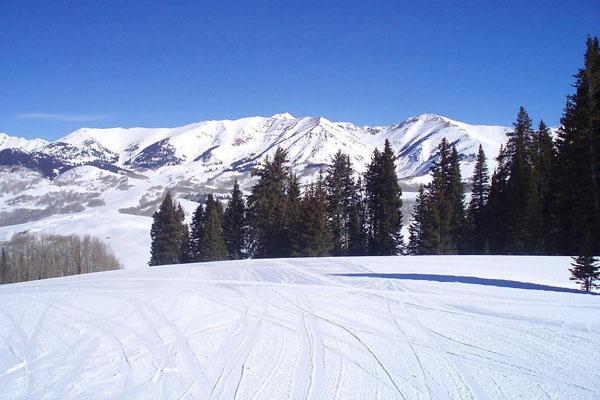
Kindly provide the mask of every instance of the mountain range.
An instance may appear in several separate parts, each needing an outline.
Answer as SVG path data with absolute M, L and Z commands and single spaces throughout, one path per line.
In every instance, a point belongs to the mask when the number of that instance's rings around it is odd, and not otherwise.
M 131 238 L 128 243 L 139 241 L 146 245 L 151 216 L 166 189 L 172 189 L 189 215 L 197 205 L 196 201 L 209 191 L 224 198 L 231 187 L 233 178 L 237 178 L 243 189 L 249 190 L 253 182 L 250 171 L 279 147 L 286 149 L 292 167 L 304 183 L 314 179 L 320 170 L 325 169 L 337 150 L 349 154 L 356 172 L 363 173 L 375 148 L 382 148 L 385 140 L 389 140 L 396 154 L 397 171 L 409 205 L 417 185 L 427 181 L 427 174 L 437 157 L 435 149 L 444 136 L 456 147 L 461 161 L 461 171 L 465 180 L 471 177 L 476 151 L 481 143 L 488 158 L 488 166 L 492 172 L 500 145 L 506 142 L 509 127 L 467 124 L 434 114 L 423 114 L 389 126 L 360 126 L 347 122 L 333 122 L 323 117 L 297 118 L 287 113 L 266 117 L 251 117 L 234 120 L 205 121 L 174 128 L 83 128 L 55 141 L 39 139 L 29 140 L 0 133 L 0 240 L 17 232 L 46 230 L 61 233 L 92 232 L 109 240 L 122 259 L 129 246 L 124 241 L 129 228 L 145 230 L 143 239 Z

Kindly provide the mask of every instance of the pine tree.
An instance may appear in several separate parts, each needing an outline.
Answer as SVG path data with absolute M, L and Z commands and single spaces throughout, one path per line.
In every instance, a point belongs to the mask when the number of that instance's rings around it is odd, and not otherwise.
M 468 252 L 475 254 L 484 254 L 486 249 L 486 244 L 488 241 L 488 237 L 486 215 L 486 209 L 489 191 L 489 179 L 486 158 L 482 145 L 480 145 L 477 154 L 472 181 L 471 199 L 467 210 L 468 242 Z
M 295 255 L 316 257 L 317 256 L 327 256 L 331 254 L 332 244 L 332 239 L 327 220 L 327 210 L 326 192 L 323 178 L 320 176 L 316 184 L 311 184 L 306 191 L 302 199 L 301 206 L 298 235 L 301 246 Z
M 595 215 L 594 222 L 596 224 L 591 233 L 592 237 L 596 244 L 596 250 L 600 249 L 600 229 L 598 226 L 600 223 L 600 45 L 597 37 L 588 37 L 586 45 L 585 62 L 585 68 L 584 73 L 587 79 L 588 85 L 589 106 L 588 113 L 589 128 L 588 133 L 588 145 L 590 157 L 590 165 L 591 185 L 594 215 Z
M 201 254 L 202 250 L 203 234 L 203 227 L 205 219 L 204 204 L 199 204 L 194 213 L 192 217 L 191 225 L 190 229 L 189 250 L 189 258 L 190 262 L 202 262 Z
M 386 139 L 383 152 L 375 150 L 365 175 L 367 206 L 367 219 L 369 235 L 368 246 L 370 255 L 394 255 L 399 254 L 403 246 L 403 240 L 401 232 L 402 224 L 402 193 L 395 170 L 395 157 L 389 141 Z
M 465 207 L 464 203 L 465 199 L 464 188 L 462 181 L 458 154 L 455 146 L 452 146 L 450 158 L 449 196 L 449 200 L 451 204 L 451 229 L 450 231 L 454 245 L 458 252 L 464 252 L 466 246 L 465 243 Z
M 182 224 L 181 228 L 182 230 L 182 238 L 181 242 L 179 260 L 180 258 L 180 263 L 191 263 L 190 242 L 190 237 L 189 228 L 187 224 Z
M 245 257 L 246 245 L 246 234 L 245 201 L 236 179 L 231 194 L 231 198 L 224 213 L 223 222 L 223 233 L 229 259 L 239 259 Z
M 176 264 L 181 262 L 181 250 L 183 246 L 184 234 L 184 230 L 185 226 L 183 222 L 185 216 L 183 210 L 179 204 L 173 200 L 171 193 L 167 192 L 159 208 L 153 215 L 153 222 L 151 230 L 151 258 L 149 262 L 150 266 L 169 264 Z
M 597 263 L 597 259 L 590 255 L 583 255 L 581 256 L 573 257 L 572 269 L 569 269 L 572 275 L 569 280 L 573 280 L 580 285 L 582 289 L 588 292 L 599 286 L 596 282 L 600 280 L 600 267 Z
M 348 255 L 350 244 L 350 223 L 352 209 L 353 205 L 355 185 L 353 177 L 353 170 L 349 156 L 338 151 L 334 156 L 325 178 L 325 185 L 327 193 L 327 208 L 328 220 L 333 240 L 333 256 Z
M 421 200 L 424 212 L 421 223 L 420 246 L 419 254 L 454 254 L 458 253 L 459 242 L 463 229 L 464 209 L 463 201 L 464 195 L 460 178 L 460 174 L 456 152 L 450 146 L 444 137 L 437 148 L 437 160 L 430 172 L 432 180 L 425 188 L 425 194 Z
M 487 219 L 488 234 L 489 240 L 489 249 L 492 254 L 502 254 L 506 251 L 509 234 L 507 221 L 509 204 L 508 198 L 508 181 L 510 173 L 509 168 L 509 155 L 507 149 L 501 145 L 497 159 L 496 157 L 497 165 L 491 180 L 489 195 L 485 215 Z
M 286 151 L 278 147 L 272 161 L 267 157 L 261 165 L 252 171 L 252 175 L 258 177 L 258 181 L 252 189 L 252 193 L 248 198 L 248 218 L 250 229 L 250 241 L 249 245 L 252 256 L 256 258 L 275 257 L 285 257 L 290 255 L 287 231 L 286 232 L 287 218 L 288 193 L 286 193 L 286 186 L 289 181 L 289 168 L 287 164 L 287 156 Z
M 540 121 L 538 129 L 533 136 L 533 141 L 531 146 L 532 168 L 532 173 L 535 186 L 534 189 L 535 197 L 533 200 L 531 239 L 533 253 L 544 254 L 548 250 L 547 241 L 548 232 L 552 231 L 554 224 L 552 212 L 553 196 L 551 189 L 551 184 L 555 170 L 555 150 L 550 131 L 542 120 Z
M 290 173 L 287 183 L 286 190 L 286 195 L 285 199 L 286 203 L 285 210 L 285 240 L 282 244 L 282 251 L 288 256 L 298 255 L 300 253 L 303 246 L 302 240 L 299 235 L 301 214 L 301 200 L 300 183 L 298 175 L 294 173 Z
M 207 197 L 204 222 L 202 227 L 203 235 L 201 254 L 201 261 L 215 261 L 227 259 L 227 252 L 223 235 L 223 207 L 219 200 L 214 199 L 213 195 L 210 193 Z
M 554 210 L 553 214 L 556 219 L 552 237 L 552 248 L 557 252 L 563 254 L 574 254 L 581 253 L 583 244 L 589 235 L 592 244 L 591 253 L 600 253 L 599 167 L 600 160 L 600 51 L 597 38 L 588 38 L 584 66 L 575 76 L 575 93 L 568 96 L 556 142 L 557 151 L 556 164 L 556 172 L 552 191 L 555 195 Z
M 368 246 L 368 239 L 366 223 L 366 209 L 365 190 L 361 178 L 359 177 L 354 187 L 350 212 L 349 235 L 349 245 L 348 254 L 354 256 L 361 256 L 367 254 Z
M 507 223 L 508 236 L 505 250 L 511 254 L 527 254 L 532 253 L 537 240 L 534 236 L 533 228 L 536 217 L 535 200 L 536 196 L 535 183 L 533 178 L 530 145 L 533 137 L 532 122 L 524 107 L 520 107 L 513 131 L 508 134 L 507 150 L 509 155 L 509 176 L 507 184 L 508 215 L 504 223 Z
M 407 252 L 410 255 L 419 255 L 422 251 L 422 236 L 423 222 L 425 211 L 425 195 L 423 186 L 421 185 L 418 192 L 412 214 L 411 223 L 409 227 L 409 242 Z

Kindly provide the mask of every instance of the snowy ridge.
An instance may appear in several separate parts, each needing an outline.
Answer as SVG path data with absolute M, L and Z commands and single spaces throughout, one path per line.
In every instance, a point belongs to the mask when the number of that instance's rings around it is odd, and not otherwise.
M 600 345 L 600 297 L 579 293 L 568 279 L 569 257 L 442 256 L 438 257 L 379 257 L 249 260 L 147 268 L 143 270 L 117 271 L 0 286 L 0 391 L 5 398 L 116 399 L 435 399 L 597 399 L 600 358 L 585 355 Z
M 173 128 L 114 128 L 104 129 L 82 128 L 54 142 L 34 141 L 0 136 L 5 148 L 0 149 L 0 241 L 18 232 L 42 231 L 66 234 L 87 232 L 107 240 L 126 267 L 140 267 L 138 262 L 130 264 L 128 260 L 148 260 L 150 217 L 167 189 L 171 189 L 184 207 L 189 218 L 198 204 L 192 201 L 199 194 L 211 192 L 222 198 L 230 191 L 234 177 L 238 179 L 243 190 L 249 190 L 254 181 L 249 172 L 267 156 L 272 156 L 278 146 L 286 149 L 293 168 L 304 183 L 314 179 L 339 149 L 349 155 L 357 172 L 363 173 L 375 147 L 382 148 L 385 139 L 389 139 L 397 155 L 397 173 L 409 188 L 428 179 L 427 173 L 436 158 L 435 149 L 444 136 L 455 145 L 460 155 L 463 178 L 470 179 L 478 145 L 483 144 L 491 173 L 499 146 L 506 141 L 507 127 L 470 125 L 432 114 L 424 114 L 391 126 L 360 127 L 348 122 L 334 122 L 322 117 L 295 117 L 286 112 L 268 117 L 251 117 L 234 120 L 206 121 Z M 405 190 L 405 222 L 415 193 Z
M 425 175 L 434 159 L 434 150 L 442 137 L 446 137 L 457 146 L 467 173 L 478 145 L 482 144 L 492 160 L 496 156 L 500 144 L 506 141 L 505 135 L 509 128 L 496 126 L 474 126 L 431 114 L 425 114 L 408 119 L 400 124 L 384 127 L 359 127 L 347 122 L 333 122 L 323 117 L 294 118 L 289 112 L 268 117 L 249 117 L 236 120 L 206 121 L 173 128 L 114 128 L 104 129 L 82 128 L 40 149 L 39 146 L 19 147 L 26 151 L 36 150 L 76 165 L 98 160 L 123 168 L 142 169 L 155 169 L 166 166 L 192 164 L 191 168 L 212 165 L 220 172 L 231 170 L 245 170 L 253 166 L 267 154 L 272 154 L 277 146 L 287 149 L 293 166 L 302 171 L 310 166 L 328 163 L 338 149 L 350 154 L 357 169 L 363 169 L 375 147 L 381 147 L 385 139 L 390 139 L 398 157 L 398 173 L 401 178 Z
M 48 144 L 48 141 L 41 139 L 37 139 L 29 140 L 24 138 L 18 137 L 10 136 L 4 133 L 0 132 L 0 150 L 9 149 L 19 149 L 27 151 L 33 151 L 38 150 L 42 148 Z

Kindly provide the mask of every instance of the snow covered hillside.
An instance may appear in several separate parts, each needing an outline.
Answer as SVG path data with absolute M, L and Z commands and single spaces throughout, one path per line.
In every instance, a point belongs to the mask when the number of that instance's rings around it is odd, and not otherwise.
M 338 150 L 348 153 L 357 171 L 363 172 L 375 147 L 382 148 L 385 139 L 389 139 L 397 155 L 397 172 L 408 186 L 427 180 L 427 173 L 436 158 L 435 149 L 444 136 L 458 148 L 464 179 L 471 177 L 477 147 L 482 144 L 488 156 L 491 171 L 500 145 L 506 141 L 507 127 L 470 125 L 432 114 L 424 114 L 391 126 L 377 127 L 361 127 L 345 122 L 333 122 L 321 117 L 296 118 L 287 113 L 266 117 L 254 117 L 231 120 L 201 122 L 175 128 L 120 128 L 100 129 L 82 128 L 54 142 L 14 138 L 0 133 L 0 241 L 18 232 L 41 231 L 65 234 L 87 232 L 107 240 L 122 261 L 148 259 L 150 218 L 166 189 L 171 189 L 186 209 L 189 218 L 197 204 L 193 202 L 198 194 L 209 193 L 224 197 L 231 188 L 233 179 L 237 177 L 243 189 L 248 190 L 254 182 L 249 171 L 279 146 L 287 150 L 295 172 L 299 173 L 303 182 L 314 180 L 320 169 L 324 168 Z M 406 199 L 414 198 L 414 193 L 406 193 Z
M 600 345 L 600 297 L 577 293 L 568 279 L 569 258 L 549 257 L 440 257 L 326 258 L 234 261 L 111 272 L 0 286 L 0 397 L 14 399 L 471 399 L 597 399 L 600 395 L 600 358 L 594 355 Z

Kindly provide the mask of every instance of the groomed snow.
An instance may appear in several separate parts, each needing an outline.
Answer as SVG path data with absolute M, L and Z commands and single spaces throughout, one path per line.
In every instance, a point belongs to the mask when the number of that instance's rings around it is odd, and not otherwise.
M 600 297 L 577 293 L 568 278 L 569 258 L 537 257 L 441 257 L 328 258 L 236 261 L 118 271 L 0 286 L 0 397 L 14 399 L 474 399 L 596 399 L 600 397 Z

